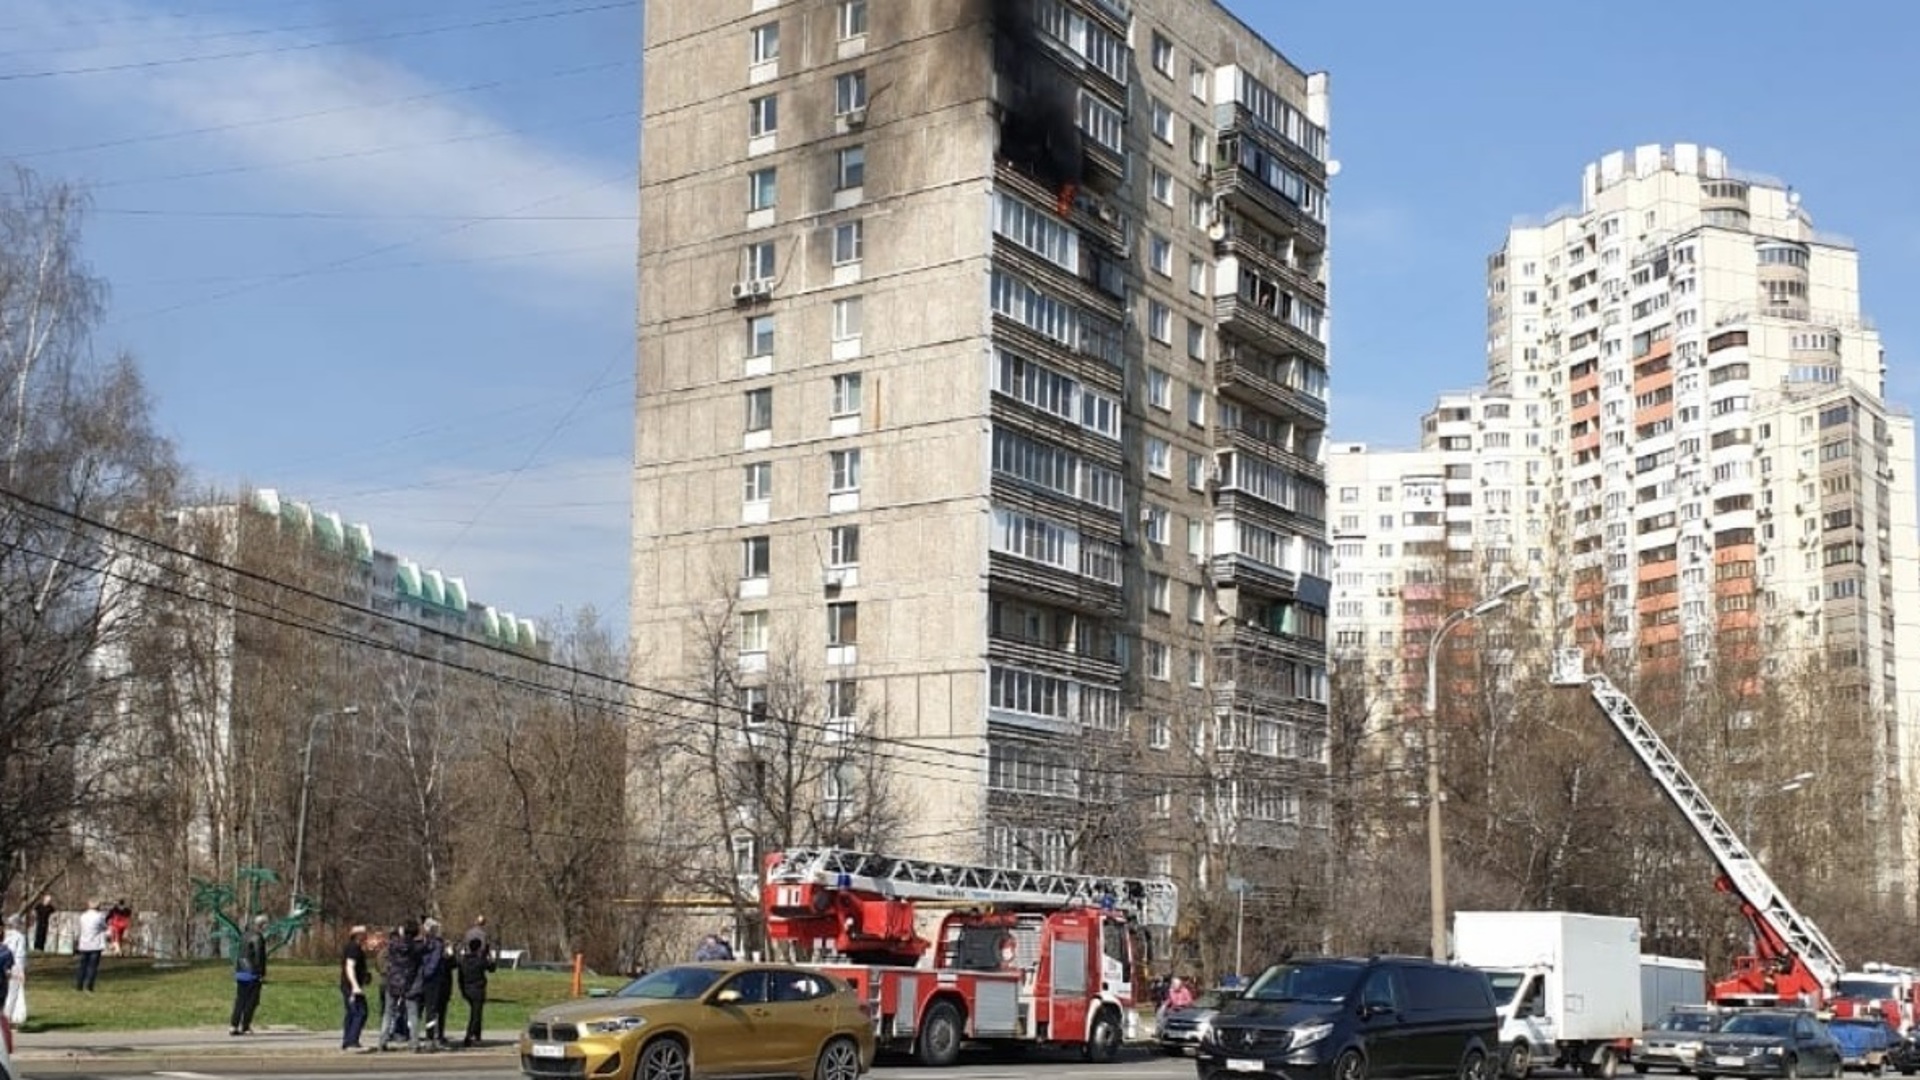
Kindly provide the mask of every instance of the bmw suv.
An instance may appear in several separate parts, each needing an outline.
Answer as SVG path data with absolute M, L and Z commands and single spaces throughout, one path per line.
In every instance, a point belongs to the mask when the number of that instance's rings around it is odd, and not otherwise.
M 1198 1050 L 1196 1062 L 1199 1080 L 1255 1076 L 1283 1077 L 1287 1080 L 1366 1080 L 1371 1077 L 1492 1080 L 1491 1056 L 1499 1041 L 1494 995 L 1484 973 L 1470 968 L 1405 957 L 1302 959 L 1276 965 L 1265 971 L 1239 999 L 1223 1003 Z

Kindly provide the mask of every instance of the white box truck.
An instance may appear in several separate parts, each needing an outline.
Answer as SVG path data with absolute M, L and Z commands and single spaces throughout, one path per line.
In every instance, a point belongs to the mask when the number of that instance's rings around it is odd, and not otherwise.
M 1488 972 L 1499 1006 L 1503 1072 L 1521 1080 L 1537 1065 L 1579 1068 L 1586 1077 L 1613 1077 L 1643 1028 L 1640 935 L 1638 919 L 1558 912 L 1458 912 L 1454 920 L 1455 960 Z

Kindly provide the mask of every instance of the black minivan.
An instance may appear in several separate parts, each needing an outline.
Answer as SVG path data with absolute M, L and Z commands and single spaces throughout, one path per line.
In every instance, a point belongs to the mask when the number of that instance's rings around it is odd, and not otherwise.
M 1499 1033 L 1494 998 L 1486 975 L 1475 969 L 1407 957 L 1297 959 L 1268 968 L 1238 999 L 1223 1004 L 1198 1047 L 1197 1072 L 1201 1080 L 1248 1076 L 1277 1076 L 1293 1080 L 1407 1080 L 1414 1078 L 1489 1080 L 1495 1075 L 1490 1057 Z

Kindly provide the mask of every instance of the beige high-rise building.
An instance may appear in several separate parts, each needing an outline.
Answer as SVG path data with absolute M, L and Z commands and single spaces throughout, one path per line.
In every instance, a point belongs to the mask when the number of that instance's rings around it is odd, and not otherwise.
M 1481 549 L 1545 554 L 1549 573 L 1530 570 L 1552 630 L 1617 675 L 1709 677 L 1732 661 L 1758 661 L 1761 680 L 1784 675 L 1811 656 L 1823 657 L 1831 701 L 1875 716 L 1869 743 L 1856 747 L 1864 796 L 1856 833 L 1879 838 L 1882 892 L 1902 890 L 1920 862 L 1920 626 L 1914 621 L 1920 580 L 1912 417 L 1884 402 L 1881 338 L 1859 308 L 1859 254 L 1852 241 L 1816 230 L 1796 191 L 1781 181 L 1734 171 L 1719 150 L 1683 144 L 1612 153 L 1585 168 L 1579 205 L 1513 228 L 1488 265 L 1488 403 L 1522 422 L 1510 431 L 1478 409 L 1458 416 L 1475 422 L 1437 441 L 1433 416 L 1410 474 L 1425 478 L 1450 450 L 1448 527 Z M 1336 452 L 1333 486 L 1385 492 L 1394 465 Z M 1347 589 L 1336 588 L 1336 633 L 1384 634 L 1384 606 L 1354 623 Z M 1503 496 L 1530 513 L 1511 520 L 1487 503 L 1519 470 L 1520 487 Z M 1335 542 L 1349 518 L 1387 528 L 1384 514 L 1350 513 L 1336 500 Z M 1386 538 L 1366 532 L 1371 551 Z
M 849 738 L 858 731 L 911 783 L 912 820 L 891 839 L 906 853 L 1055 869 L 1118 861 L 1218 888 L 1245 866 L 1225 865 L 1187 834 L 1231 835 L 1278 857 L 1324 835 L 1327 561 L 1322 443 L 1326 421 L 1327 77 L 1298 69 L 1213 0 L 786 0 L 653 0 L 647 7 L 632 624 L 640 679 L 654 685 L 702 682 L 698 621 L 730 618 L 726 679 L 748 724 L 771 671 L 804 670 Z M 735 850 L 751 850 L 758 826 L 743 812 Z M 1138 817 L 1137 837 L 1115 832 L 1115 815 Z

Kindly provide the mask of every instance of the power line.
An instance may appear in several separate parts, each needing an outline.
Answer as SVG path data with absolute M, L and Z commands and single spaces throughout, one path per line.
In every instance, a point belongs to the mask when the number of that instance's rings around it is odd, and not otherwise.
M 385 109 L 442 98 L 504 87 L 634 66 L 637 61 L 630 59 L 619 60 L 558 70 L 527 76 L 497 79 L 388 99 L 344 105 L 304 112 L 126 137 L 93 143 L 31 151 L 11 153 L 5 156 L 17 160 L 80 153 L 286 123 L 374 109 Z M 143 211 L 106 211 L 136 213 Z
M 386 213 L 367 211 L 183 209 L 123 207 L 90 207 L 87 212 L 120 216 L 246 220 L 395 221 L 458 222 L 474 223 L 497 222 L 636 222 L 638 214 L 482 214 Z M 120 182 L 141 183 L 218 174 L 216 171 Z M 285 164 L 296 165 L 332 159 L 317 158 Z M 633 115 L 631 111 L 599 118 L 603 120 Z M 496 137 L 485 135 L 462 138 Z
M 292 52 L 309 51 L 519 24 L 634 7 L 637 0 L 616 1 L 536 14 L 470 22 L 408 31 L 395 31 L 323 42 L 308 42 L 256 49 L 139 61 L 27 72 L 0 72 L 0 83 L 79 75 L 99 74 L 247 58 Z

